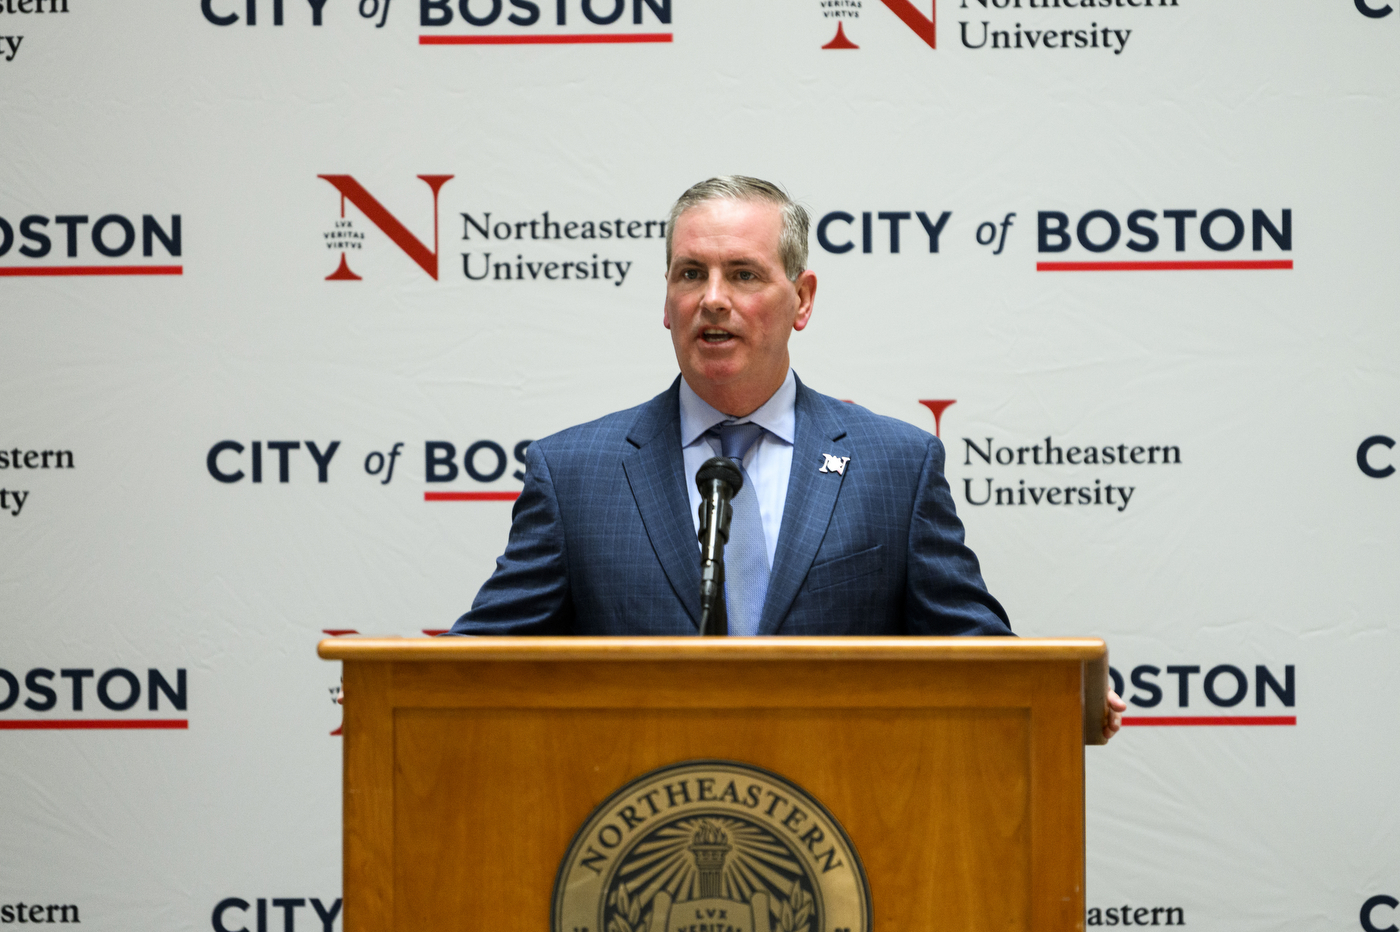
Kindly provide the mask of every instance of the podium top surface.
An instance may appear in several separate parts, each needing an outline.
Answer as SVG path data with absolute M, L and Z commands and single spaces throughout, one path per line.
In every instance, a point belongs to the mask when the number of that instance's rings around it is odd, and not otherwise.
M 711 660 L 724 662 L 840 659 L 934 661 L 1103 661 L 1108 653 L 1105 642 L 1095 638 L 1033 639 L 1009 637 L 765 637 L 743 638 L 659 637 L 614 638 L 592 637 L 464 637 L 406 638 L 342 637 L 322 640 L 318 645 L 319 657 L 329 660 L 372 662 L 597 661 Z

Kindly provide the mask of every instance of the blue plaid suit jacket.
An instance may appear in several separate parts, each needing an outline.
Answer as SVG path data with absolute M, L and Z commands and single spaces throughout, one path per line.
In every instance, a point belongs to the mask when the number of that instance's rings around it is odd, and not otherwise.
M 798 379 L 793 464 L 773 570 L 759 629 L 762 635 L 1010 635 L 1007 613 L 985 588 L 976 557 L 967 546 L 944 473 L 944 450 L 940 440 L 914 427 L 810 390 Z M 691 517 L 679 432 L 678 378 L 667 391 L 642 405 L 546 437 L 529 446 L 524 487 L 515 506 L 507 548 L 466 614 L 457 619 L 451 634 L 694 635 L 699 629 L 700 552 Z M 850 458 L 843 474 L 819 472 L 825 453 Z

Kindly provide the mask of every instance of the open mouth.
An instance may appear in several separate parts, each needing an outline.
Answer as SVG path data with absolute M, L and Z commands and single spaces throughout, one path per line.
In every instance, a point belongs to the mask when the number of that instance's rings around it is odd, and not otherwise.
M 706 342 L 712 344 L 724 343 L 733 339 L 733 335 L 727 331 L 717 328 L 706 328 L 702 333 L 702 339 Z

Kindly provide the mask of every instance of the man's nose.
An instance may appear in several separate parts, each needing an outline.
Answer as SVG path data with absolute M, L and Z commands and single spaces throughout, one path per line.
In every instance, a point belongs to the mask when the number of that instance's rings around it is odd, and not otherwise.
M 725 279 L 721 270 L 712 270 L 708 277 L 702 301 L 702 307 L 708 310 L 719 310 L 727 308 L 729 304 L 729 297 Z

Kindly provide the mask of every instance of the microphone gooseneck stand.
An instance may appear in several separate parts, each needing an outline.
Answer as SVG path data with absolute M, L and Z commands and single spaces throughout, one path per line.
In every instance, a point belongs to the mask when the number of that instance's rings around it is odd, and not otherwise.
M 702 500 L 699 509 L 699 540 L 702 546 L 701 563 L 701 605 L 700 636 L 728 636 L 727 613 L 724 589 L 724 548 L 728 541 L 732 510 L 731 501 L 743 486 L 743 476 L 735 461 L 722 457 L 713 457 L 705 462 L 695 476 Z

